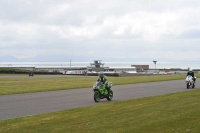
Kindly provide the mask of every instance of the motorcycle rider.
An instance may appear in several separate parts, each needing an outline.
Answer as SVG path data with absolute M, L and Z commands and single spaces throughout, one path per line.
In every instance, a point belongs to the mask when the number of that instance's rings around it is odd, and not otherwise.
M 29 76 L 33 76 L 33 71 L 30 71 L 29 74 Z
M 190 68 L 186 76 L 186 77 L 190 75 L 191 77 L 192 75 L 192 78 L 195 84 L 196 78 L 194 77 L 194 73 Z
M 110 90 L 108 86 L 108 78 L 103 74 L 105 73 L 101 72 L 99 74 L 99 79 L 98 77 L 97 81 L 101 81 L 105 87 L 106 90 L 107 88 L 108 91 L 108 95 L 109 93 L 109 89 Z

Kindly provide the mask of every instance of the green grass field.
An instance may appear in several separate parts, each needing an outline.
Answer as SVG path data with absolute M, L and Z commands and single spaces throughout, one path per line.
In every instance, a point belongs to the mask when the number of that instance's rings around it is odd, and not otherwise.
M 188 133 L 200 133 L 200 90 L 198 89 L 193 90 L 171 94 L 164 95 L 144 98 L 125 101 L 108 103 L 106 104 L 98 104 L 95 106 L 85 107 L 52 113 L 45 114 L 41 115 L 13 119 L 2 121 L 0 121 L 0 133 Z
M 27 76 L 27 74 L 0 74 L 0 76 Z
M 23 93 L 41 92 L 45 91 L 62 90 L 72 89 L 81 88 L 87 88 L 91 87 L 91 89 L 93 85 L 97 79 L 97 77 L 65 77 L 61 78 L 0 78 L 0 95 L 16 94 Z M 142 76 L 122 77 L 108 77 L 108 80 L 113 82 L 113 85 L 132 84 L 148 82 L 152 82 L 165 81 L 170 80 L 185 79 L 185 75 L 164 75 L 160 76 Z M 200 74 L 195 76 L 200 77 Z

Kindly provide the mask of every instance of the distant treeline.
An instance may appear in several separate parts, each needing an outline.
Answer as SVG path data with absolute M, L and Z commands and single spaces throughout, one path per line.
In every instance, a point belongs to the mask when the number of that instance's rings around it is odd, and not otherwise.
M 28 70 L 18 69 L 12 68 L 0 68 L 0 74 L 28 74 L 32 71 Z M 33 71 L 34 74 L 63 74 L 59 72 L 54 72 L 40 71 Z

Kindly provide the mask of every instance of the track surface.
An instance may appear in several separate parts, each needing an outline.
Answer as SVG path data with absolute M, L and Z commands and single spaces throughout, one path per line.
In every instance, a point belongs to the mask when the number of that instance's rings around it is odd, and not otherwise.
M 105 99 L 101 100 L 99 103 L 95 103 L 93 99 L 93 93 L 92 88 L 82 88 L 84 89 L 63 90 L 59 91 L 43 92 L 36 93 L 20 94 L 4 96 L 0 96 L 0 120 L 10 119 L 13 118 L 26 116 L 46 113 L 75 108 L 79 107 L 95 105 L 109 102 Z M 117 101 L 139 98 L 164 94 L 191 90 L 186 89 L 184 80 L 176 80 L 174 81 L 167 81 L 159 82 L 145 83 L 137 84 L 121 85 L 113 86 L 114 97 L 112 102 Z M 196 88 L 200 88 L 200 84 L 197 78 Z

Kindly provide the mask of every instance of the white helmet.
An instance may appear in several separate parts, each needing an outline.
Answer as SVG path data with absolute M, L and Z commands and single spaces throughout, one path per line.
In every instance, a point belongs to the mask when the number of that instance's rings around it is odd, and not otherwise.
M 102 77 L 104 76 L 104 73 L 103 72 L 99 72 L 99 76 Z

